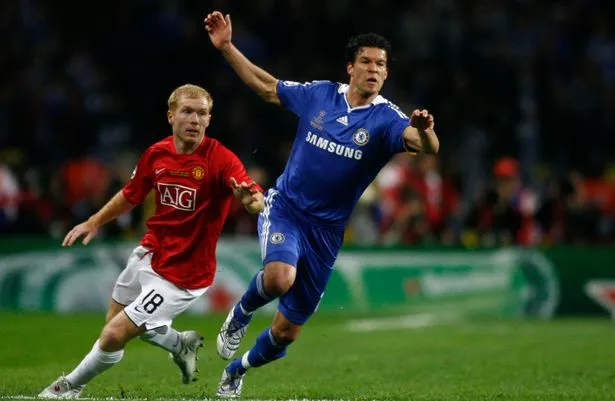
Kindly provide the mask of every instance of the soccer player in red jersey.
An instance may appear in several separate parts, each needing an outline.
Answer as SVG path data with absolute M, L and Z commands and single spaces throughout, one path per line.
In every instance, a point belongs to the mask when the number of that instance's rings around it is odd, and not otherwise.
M 251 180 L 238 157 L 216 140 L 205 136 L 205 132 L 210 123 L 213 100 L 204 88 L 188 84 L 174 90 L 168 100 L 168 121 L 172 128 L 172 135 L 149 147 L 140 158 L 129 182 L 100 210 L 86 221 L 74 227 L 65 237 L 62 246 L 70 246 L 83 235 L 83 245 L 90 243 L 100 227 L 141 203 L 153 188 L 156 194 L 156 212 L 147 222 L 148 230 L 128 260 L 127 265 L 117 279 L 107 315 L 107 322 L 92 349 L 75 369 L 66 376 L 61 376 L 38 395 L 43 398 L 76 398 L 91 379 L 120 361 L 124 352 L 124 345 L 138 335 L 147 342 L 168 350 L 181 371 L 183 382 L 188 383 L 195 380 L 197 350 L 202 344 L 202 337 L 194 331 L 178 332 L 171 327 L 172 320 L 204 294 L 212 283 L 216 272 L 215 247 L 234 196 L 240 200 L 248 212 L 256 214 L 264 210 L 264 200 L 261 188 Z

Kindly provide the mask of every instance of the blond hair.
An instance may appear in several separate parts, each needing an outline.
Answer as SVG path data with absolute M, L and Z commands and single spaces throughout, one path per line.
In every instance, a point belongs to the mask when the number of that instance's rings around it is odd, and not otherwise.
M 209 107 L 209 112 L 211 112 L 213 105 L 213 99 L 210 94 L 207 90 L 199 86 L 191 84 L 186 84 L 176 88 L 169 97 L 167 102 L 169 110 L 173 111 L 177 108 L 180 97 L 184 96 L 185 97 L 191 99 L 197 99 L 204 98 L 207 100 Z

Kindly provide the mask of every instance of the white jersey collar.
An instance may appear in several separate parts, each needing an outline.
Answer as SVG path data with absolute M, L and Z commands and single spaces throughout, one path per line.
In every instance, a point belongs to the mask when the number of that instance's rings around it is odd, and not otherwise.
M 373 99 L 370 103 L 362 106 L 352 107 L 350 105 L 347 98 L 347 93 L 349 88 L 349 84 L 339 84 L 338 93 L 343 95 L 344 100 L 347 106 L 347 112 L 349 113 L 354 110 L 359 110 L 371 107 L 370 106 L 384 103 L 388 103 L 388 100 L 383 97 L 384 96 L 379 95 Z

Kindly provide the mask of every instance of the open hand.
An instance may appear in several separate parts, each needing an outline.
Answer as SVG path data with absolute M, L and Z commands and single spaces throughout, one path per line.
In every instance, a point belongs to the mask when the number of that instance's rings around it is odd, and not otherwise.
M 230 15 L 223 16 L 221 12 L 215 11 L 207 15 L 208 16 L 204 19 L 205 29 L 207 31 L 212 43 L 217 49 L 221 49 L 230 44 L 232 35 L 232 28 Z
M 83 235 L 86 235 L 82 242 L 83 245 L 88 245 L 97 233 L 98 229 L 95 224 L 88 220 L 74 227 L 65 237 L 63 241 L 62 246 L 71 246 L 77 239 Z
M 422 130 L 433 129 L 435 124 L 434 121 L 434 117 L 425 109 L 421 110 L 415 109 L 412 113 L 410 117 L 410 125 L 415 128 Z

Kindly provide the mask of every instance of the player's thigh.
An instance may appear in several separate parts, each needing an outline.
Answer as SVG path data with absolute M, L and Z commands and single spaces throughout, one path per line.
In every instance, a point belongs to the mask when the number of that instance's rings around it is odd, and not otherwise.
M 164 326 L 170 326 L 174 318 L 186 310 L 191 304 L 205 293 L 207 288 L 196 290 L 188 290 L 179 288 L 154 272 L 150 269 L 141 272 L 140 276 L 141 280 L 141 292 L 136 299 L 124 308 L 124 312 L 133 323 L 138 327 L 143 327 L 148 330 Z
M 301 252 L 301 232 L 295 219 L 283 205 L 275 200 L 276 192 L 270 189 L 265 198 L 265 210 L 259 215 L 258 222 L 258 229 L 263 265 L 266 266 L 272 262 L 280 262 L 292 266 L 296 266 Z
M 109 307 L 106 316 L 106 322 L 107 322 L 111 321 L 114 317 L 124 309 L 125 305 L 123 305 L 117 302 L 113 299 L 111 299 Z
M 304 226 L 302 232 L 304 242 L 302 246 L 303 251 L 297 265 L 295 282 L 288 292 L 281 297 L 279 303 L 279 311 L 290 321 L 296 324 L 303 325 L 317 309 L 324 294 L 338 253 L 343 241 L 343 228 L 320 227 L 314 226 Z
M 117 313 L 117 304 L 124 307 L 134 301 L 141 292 L 140 273 L 142 270 L 151 266 L 151 259 L 152 255 L 150 251 L 142 246 L 138 246 L 133 251 L 128 259 L 126 266 L 119 275 L 114 286 L 112 293 L 112 302 L 109 309 L 108 314 L 115 312 Z

